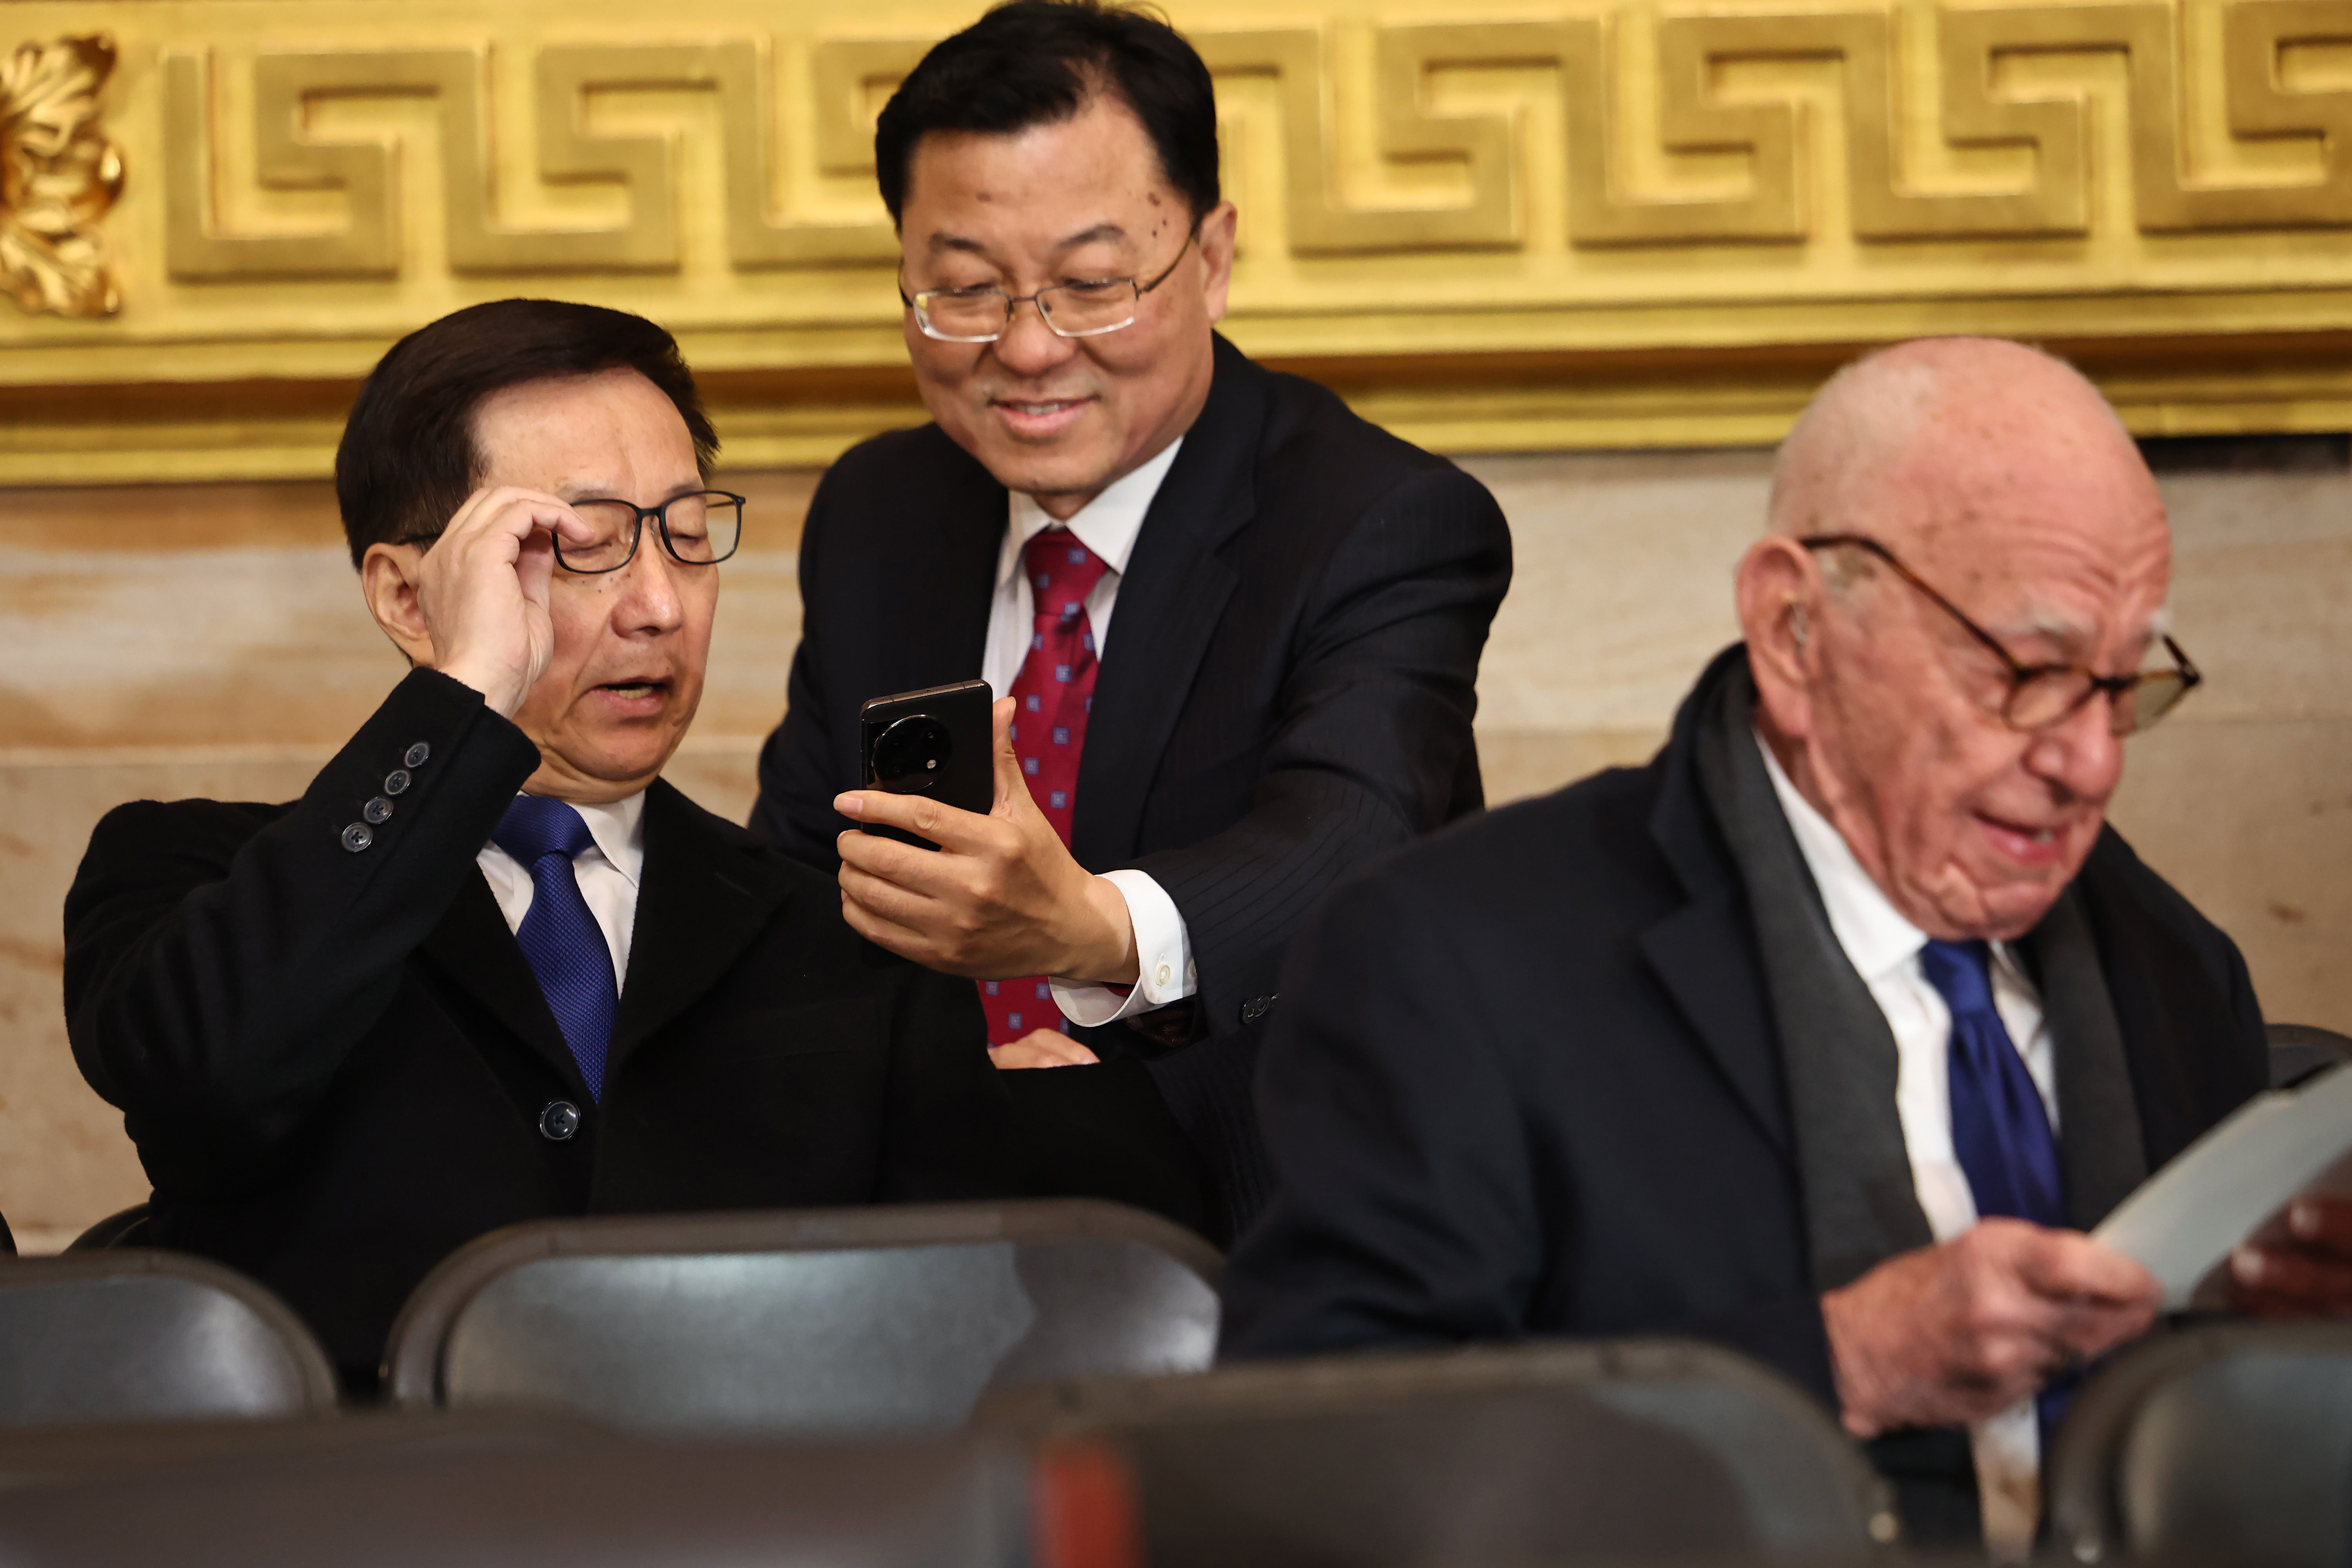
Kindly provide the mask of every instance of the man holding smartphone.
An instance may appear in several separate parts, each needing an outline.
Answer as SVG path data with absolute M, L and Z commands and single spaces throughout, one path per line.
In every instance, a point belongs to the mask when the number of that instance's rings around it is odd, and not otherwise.
M 930 51 L 885 109 L 877 134 L 877 178 L 902 237 L 906 339 L 932 425 L 868 441 L 835 464 L 811 505 L 800 561 L 805 618 L 784 721 L 763 751 L 754 826 L 797 857 L 837 872 L 849 923 L 880 946 L 980 984 L 1000 1067 L 1100 1064 L 1150 1075 L 1221 1184 L 1229 1228 L 1245 1224 L 1263 1194 L 1263 1163 L 1247 1103 L 1256 1026 L 1274 1006 L 1282 951 L 1308 910 L 1349 869 L 1483 803 L 1471 724 L 1478 655 L 1510 575 L 1508 531 L 1490 494 L 1453 465 L 1384 435 L 1318 386 L 1258 368 L 1218 335 L 1234 258 L 1235 209 L 1220 195 L 1213 88 L 1199 55 L 1162 21 L 1092 0 L 1013 0 Z M 869 698 L 980 677 L 996 692 L 997 798 L 986 816 L 860 788 L 859 709 Z M 939 852 L 852 830 L 844 821 L 916 832 Z

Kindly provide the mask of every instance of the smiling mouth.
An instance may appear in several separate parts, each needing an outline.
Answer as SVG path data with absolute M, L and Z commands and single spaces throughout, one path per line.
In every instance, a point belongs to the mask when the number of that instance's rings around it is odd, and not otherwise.
M 640 699 L 666 694 L 669 685 L 666 680 L 644 680 L 610 682 L 600 684 L 596 689 L 609 692 L 626 699 Z
M 1980 814 L 1979 819 L 1990 833 L 1993 842 L 2011 856 L 2028 863 L 2042 864 L 2059 853 L 2068 832 L 2064 825 L 2036 825 L 2015 823 Z

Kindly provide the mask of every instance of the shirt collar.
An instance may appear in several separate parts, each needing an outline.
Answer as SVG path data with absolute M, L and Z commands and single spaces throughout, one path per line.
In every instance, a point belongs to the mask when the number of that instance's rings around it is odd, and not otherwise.
M 1063 524 L 1113 574 L 1124 574 L 1145 516 L 1183 442 L 1181 436 L 1150 460 L 1109 486 Z M 1026 492 L 1010 491 L 1010 523 L 1001 552 L 997 583 L 1000 588 L 1015 577 L 1028 541 L 1057 522 Z
M 1762 754 L 1772 785 L 1824 904 L 1834 934 L 1849 960 L 1866 984 L 1883 978 L 1916 957 L 1927 942 L 1927 935 L 1899 912 L 1860 863 L 1837 828 L 1801 795 L 1761 735 L 1751 732 Z
M 595 849 L 635 889 L 639 885 L 643 858 L 643 813 L 646 795 L 642 791 L 618 801 L 595 805 L 571 803 L 588 826 Z

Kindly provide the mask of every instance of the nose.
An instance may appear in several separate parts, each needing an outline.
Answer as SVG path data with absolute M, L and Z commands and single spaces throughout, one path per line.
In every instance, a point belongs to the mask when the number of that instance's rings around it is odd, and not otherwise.
M 2065 718 L 2035 731 L 2025 755 L 2027 771 L 2075 798 L 2104 803 L 2120 784 L 2124 761 L 2122 739 L 2113 731 L 2116 699 L 2101 691 Z
M 1076 351 L 1076 342 L 1056 335 L 1047 325 L 1036 300 L 1015 304 L 1003 336 L 991 345 L 999 363 L 1016 374 L 1030 378 L 1044 374 L 1066 362 Z
M 684 599 L 677 574 L 689 570 L 709 571 L 709 567 L 691 568 L 681 565 L 667 554 L 649 522 L 635 554 L 618 574 L 619 595 L 614 610 L 614 627 L 624 636 L 662 635 L 677 629 L 684 622 Z

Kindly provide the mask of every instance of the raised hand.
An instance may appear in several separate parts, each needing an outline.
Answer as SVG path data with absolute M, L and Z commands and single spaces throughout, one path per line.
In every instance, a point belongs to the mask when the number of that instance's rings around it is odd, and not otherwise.
M 1116 885 L 1079 867 L 1031 797 L 1010 738 L 1014 705 L 1008 698 L 993 705 L 995 802 L 987 815 L 964 812 L 922 796 L 861 789 L 835 797 L 835 809 L 859 822 L 898 827 L 940 846 L 936 852 L 853 829 L 838 836 L 843 911 L 851 927 L 877 944 L 937 971 L 992 980 L 1042 973 L 1087 983 L 1131 983 L 1139 973 L 1131 919 Z
M 584 546 L 593 539 L 593 531 L 566 502 L 544 492 L 501 485 L 477 490 L 461 508 L 414 571 L 416 602 L 431 643 L 432 667 L 481 692 L 489 707 L 510 718 L 550 662 L 554 647 L 548 599 L 556 537 Z
M 1948 1243 L 1899 1255 L 1821 1299 L 1844 1426 L 1860 1438 L 1901 1427 L 1961 1425 L 1988 1418 L 2033 1393 L 2063 1367 L 2095 1357 L 2147 1331 L 2161 1303 L 2161 1286 L 2142 1266 L 2076 1232 L 2046 1229 L 2014 1219 L 1990 1218 Z

